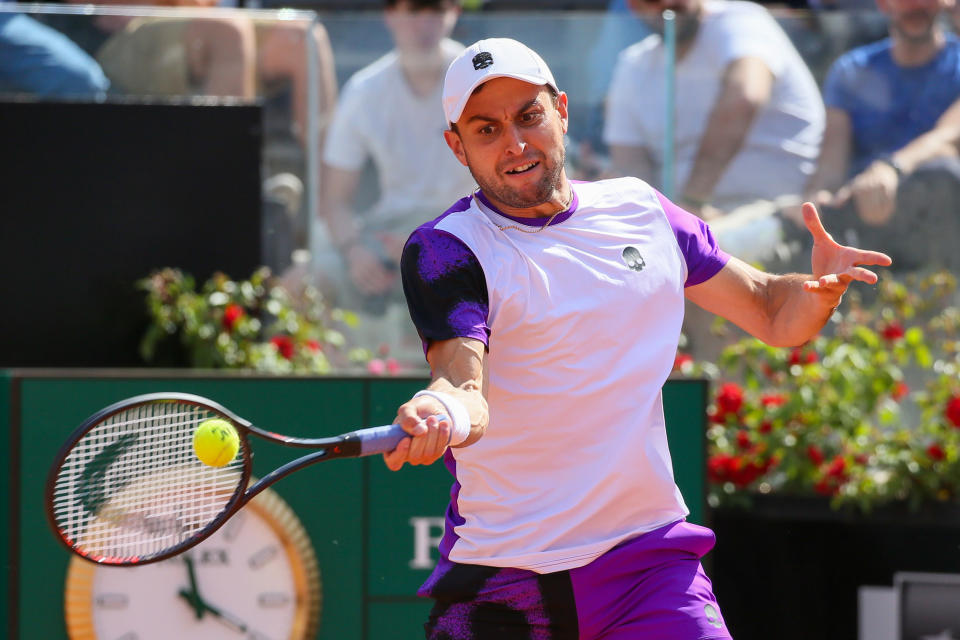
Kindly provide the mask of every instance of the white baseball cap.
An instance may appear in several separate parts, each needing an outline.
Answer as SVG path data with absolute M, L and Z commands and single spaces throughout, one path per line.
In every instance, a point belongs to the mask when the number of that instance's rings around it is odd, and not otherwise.
M 513 78 L 536 85 L 548 85 L 559 92 L 553 76 L 543 59 L 534 51 L 518 41 L 507 38 L 492 38 L 479 41 L 468 47 L 455 58 L 446 72 L 443 89 L 442 100 L 447 123 L 457 123 L 473 91 L 482 83 L 493 78 L 504 77 Z

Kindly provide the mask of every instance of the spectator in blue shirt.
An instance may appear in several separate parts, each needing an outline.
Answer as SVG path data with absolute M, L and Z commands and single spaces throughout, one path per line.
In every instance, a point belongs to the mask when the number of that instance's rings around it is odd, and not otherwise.
M 826 130 L 817 169 L 806 187 L 806 197 L 826 208 L 825 219 L 830 221 L 829 209 L 835 210 L 832 227 L 857 234 L 879 244 L 880 249 L 895 254 L 895 262 L 908 266 L 948 257 L 956 252 L 936 240 L 950 236 L 955 238 L 960 227 L 953 203 L 960 194 L 960 163 L 957 146 L 960 141 L 960 40 L 944 31 L 938 20 L 941 12 L 953 5 L 953 0 L 877 0 L 879 8 L 889 17 L 890 38 L 849 51 L 834 63 L 825 82 L 823 95 L 827 110 Z
M 45 97 L 67 97 L 96 96 L 108 91 L 109 82 L 97 62 L 63 34 L 42 24 L 31 17 L 17 12 L 1 12 L 0 17 L 0 93 L 22 93 Z

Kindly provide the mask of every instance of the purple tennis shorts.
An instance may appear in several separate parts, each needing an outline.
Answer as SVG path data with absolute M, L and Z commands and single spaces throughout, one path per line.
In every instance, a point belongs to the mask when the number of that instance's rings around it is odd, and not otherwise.
M 585 566 L 549 574 L 538 574 L 527 570 L 458 564 L 442 558 L 418 594 L 436 600 L 425 628 L 428 640 L 682 640 L 731 639 L 712 591 L 712 585 L 703 570 L 699 559 L 713 547 L 715 540 L 712 530 L 681 521 L 625 541 Z

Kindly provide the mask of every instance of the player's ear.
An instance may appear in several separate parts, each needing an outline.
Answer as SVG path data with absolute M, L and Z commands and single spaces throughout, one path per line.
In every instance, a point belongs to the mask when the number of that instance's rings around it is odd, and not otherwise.
M 464 166 L 468 166 L 467 159 L 463 147 L 462 141 L 458 133 L 450 129 L 444 131 L 445 141 L 456 157 Z
M 568 98 L 566 92 L 561 92 L 557 97 L 556 104 L 556 108 L 560 117 L 564 133 L 567 133 L 568 129 L 568 120 L 569 116 L 568 109 Z

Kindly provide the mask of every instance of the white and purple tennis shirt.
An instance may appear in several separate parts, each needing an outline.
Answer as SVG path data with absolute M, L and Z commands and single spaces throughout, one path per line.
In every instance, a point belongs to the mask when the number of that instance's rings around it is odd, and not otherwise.
M 425 342 L 469 336 L 487 344 L 489 425 L 482 439 L 468 447 L 448 450 L 444 460 L 455 478 L 440 552 L 451 562 L 526 569 L 542 574 L 583 566 L 622 541 L 684 518 L 689 512 L 674 481 L 660 391 L 673 367 L 684 311 L 684 288 L 711 279 L 727 262 L 704 221 L 680 209 L 638 178 L 575 183 L 572 205 L 543 229 L 546 219 L 514 219 L 496 210 L 479 191 L 412 233 L 402 258 L 403 284 L 413 320 Z

